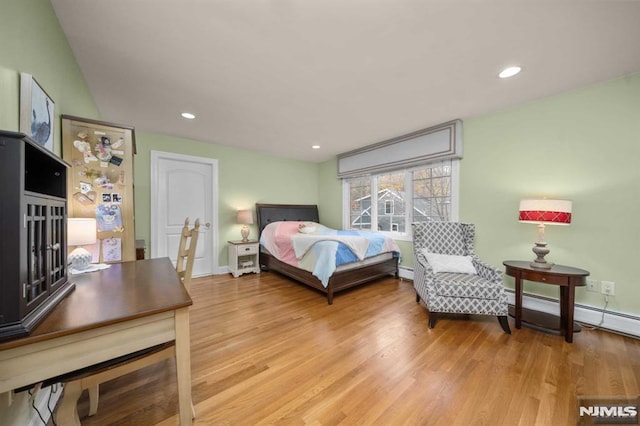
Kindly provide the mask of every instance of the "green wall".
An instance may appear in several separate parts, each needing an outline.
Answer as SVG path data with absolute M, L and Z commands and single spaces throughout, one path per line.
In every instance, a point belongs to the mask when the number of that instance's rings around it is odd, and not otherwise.
M 329 161 L 319 164 L 318 173 L 319 177 L 318 194 L 319 200 L 318 204 L 320 220 L 324 225 L 338 229 L 342 228 L 342 181 L 337 178 L 337 158 Z
M 556 263 L 579 267 L 590 271 L 592 279 L 616 282 L 616 294 L 609 303 L 610 309 L 635 314 L 640 314 L 640 294 L 637 290 L 638 281 L 632 266 L 640 257 L 640 223 L 637 219 L 640 200 L 640 73 L 519 106 L 505 111 L 468 120 L 464 124 L 464 144 L 465 154 L 461 167 L 461 220 L 476 223 L 478 252 L 489 261 L 498 264 L 507 259 L 533 259 L 531 248 L 536 238 L 536 225 L 518 223 L 517 212 L 520 199 L 540 196 L 573 200 L 573 213 L 571 226 L 547 226 L 545 235 L 551 252 L 546 258 Z M 576 293 L 577 302 L 599 307 L 604 305 L 604 296 L 579 288 Z M 559 289 L 530 282 L 525 290 L 556 297 Z M 507 277 L 507 284 L 513 287 L 513 279 Z
M 476 250 L 482 258 L 500 267 L 504 260 L 533 260 L 532 248 L 537 232 L 535 225 L 519 223 L 517 219 L 519 202 L 522 198 L 535 197 L 561 198 L 573 200 L 573 218 L 570 226 L 547 226 L 546 237 L 551 253 L 546 257 L 551 261 L 590 270 L 592 279 L 616 282 L 616 295 L 610 299 L 608 309 L 640 315 L 640 294 L 637 290 L 638 281 L 632 266 L 640 257 L 640 223 L 637 219 L 640 202 L 640 73 L 629 76 L 551 97 L 492 114 L 465 120 L 463 129 L 464 151 L 460 175 L 460 221 L 476 223 Z M 320 205 L 335 207 L 335 212 L 324 215 L 333 218 L 339 217 L 341 185 L 335 182 L 335 160 L 321 164 Z M 576 302 L 601 308 L 604 304 L 604 296 L 578 288 L 576 294 Z M 558 287 L 528 282 L 525 291 L 558 298 Z M 412 246 L 408 243 L 399 242 L 403 255 L 403 265 L 413 266 Z M 506 285 L 513 288 L 513 279 L 507 276 Z
M 90 118 L 100 118 L 99 113 L 49 1 L 35 0 L 18 1 L 14 0 L 0 0 L 0 129 L 15 131 L 19 131 L 19 101 L 20 73 L 25 72 L 33 75 L 55 103 L 54 151 L 60 156 L 60 114 L 75 115 Z
M 49 1 L 35 0 L 0 0 L 0 129 L 4 130 L 19 131 L 19 109 L 20 73 L 25 72 L 33 75 L 55 103 L 54 152 L 60 155 L 60 114 L 67 114 L 99 119 L 98 111 L 55 15 Z M 27 424 L 34 414 L 27 391 L 15 395 L 11 405 L 0 404 L 0 424 Z M 44 389 L 38 398 L 47 398 Z
M 136 132 L 137 153 L 134 164 L 135 170 L 135 188 L 136 230 L 137 238 L 145 239 L 148 251 L 151 246 L 150 231 L 150 154 L 152 150 L 218 159 L 219 198 L 218 203 L 219 248 L 218 259 L 219 266 L 227 265 L 227 241 L 240 239 L 240 225 L 235 223 L 237 209 L 253 209 L 256 202 L 269 203 L 318 204 L 318 165 L 311 163 L 266 156 L 260 153 L 155 134 Z M 252 224 L 250 237 L 257 237 L 257 226 Z

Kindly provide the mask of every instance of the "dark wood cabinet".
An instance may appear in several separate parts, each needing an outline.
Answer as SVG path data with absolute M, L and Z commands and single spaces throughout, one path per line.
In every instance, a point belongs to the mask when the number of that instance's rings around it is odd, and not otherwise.
M 68 164 L 21 133 L 0 131 L 0 227 L 2 234 L 0 241 L 0 341 L 27 335 L 74 286 L 68 281 L 66 229 L 67 209 L 67 176 Z

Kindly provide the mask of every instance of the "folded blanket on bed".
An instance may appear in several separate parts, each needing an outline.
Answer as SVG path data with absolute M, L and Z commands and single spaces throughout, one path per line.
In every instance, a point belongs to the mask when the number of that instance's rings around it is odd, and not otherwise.
M 309 271 L 320 280 L 326 288 L 330 278 L 338 266 L 357 261 L 383 253 L 392 252 L 399 258 L 400 251 L 395 241 L 391 238 L 377 232 L 336 230 L 314 223 L 315 230 L 311 233 L 300 233 L 298 228 L 307 222 L 286 221 L 271 223 L 265 227 L 261 234 L 260 243 L 272 255 L 281 261 L 296 267 Z
M 329 235 L 307 234 L 292 235 L 291 240 L 295 254 L 297 259 L 302 259 L 305 254 L 317 243 L 324 241 L 333 241 L 341 243 L 348 247 L 359 260 L 364 259 L 369 245 L 369 240 L 363 237 L 348 235 Z

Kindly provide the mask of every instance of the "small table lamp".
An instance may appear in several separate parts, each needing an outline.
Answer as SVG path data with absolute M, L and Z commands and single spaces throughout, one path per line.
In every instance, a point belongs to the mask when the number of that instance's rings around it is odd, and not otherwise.
M 250 231 L 249 227 L 246 225 L 254 223 L 252 210 L 239 210 L 237 213 L 237 223 L 243 224 L 241 231 L 242 241 L 247 242 Z
M 79 270 L 83 270 L 87 268 L 91 262 L 92 256 L 90 252 L 82 247 L 82 245 L 90 245 L 96 243 L 96 219 L 92 218 L 68 218 L 67 223 L 67 242 L 69 246 L 77 246 L 69 255 L 68 259 L 73 269 Z
M 537 258 L 531 263 L 531 267 L 542 269 L 550 269 L 554 263 L 549 263 L 543 258 L 551 251 L 546 247 L 547 243 L 544 240 L 544 236 L 545 224 L 560 225 L 568 225 L 571 223 L 572 209 L 572 202 L 567 200 L 530 199 L 520 201 L 519 212 L 519 221 L 525 223 L 534 223 L 538 224 L 538 239 L 532 250 L 536 254 Z

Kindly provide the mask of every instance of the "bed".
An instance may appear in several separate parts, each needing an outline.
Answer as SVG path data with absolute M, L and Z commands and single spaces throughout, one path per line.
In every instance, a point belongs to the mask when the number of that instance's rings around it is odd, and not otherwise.
M 309 271 L 293 266 L 278 259 L 261 245 L 259 259 L 261 269 L 267 271 L 273 271 L 289 277 L 307 286 L 326 294 L 328 304 L 332 305 L 334 293 L 350 288 L 369 283 L 379 278 L 391 275 L 398 277 L 398 261 L 399 253 L 386 253 L 339 266 L 331 275 L 326 286 L 315 276 Z M 317 205 L 263 204 L 256 204 L 256 215 L 260 236 L 268 225 L 278 222 L 284 222 L 288 221 L 320 223 Z

